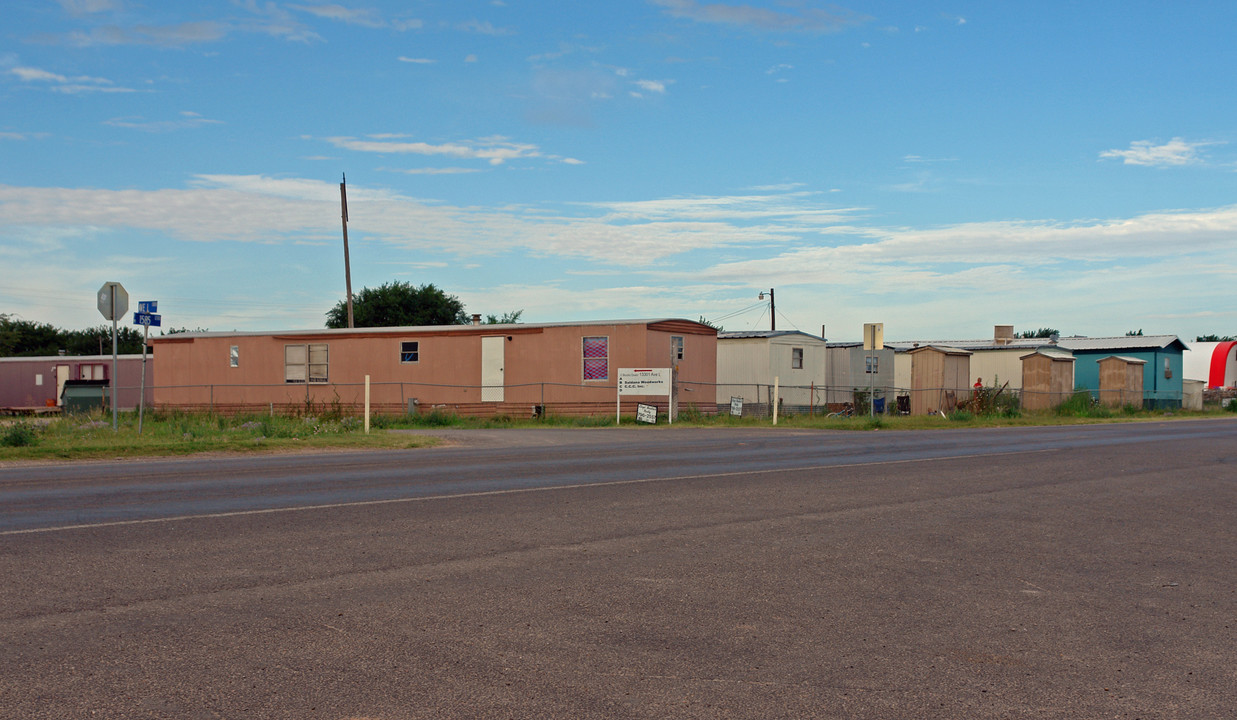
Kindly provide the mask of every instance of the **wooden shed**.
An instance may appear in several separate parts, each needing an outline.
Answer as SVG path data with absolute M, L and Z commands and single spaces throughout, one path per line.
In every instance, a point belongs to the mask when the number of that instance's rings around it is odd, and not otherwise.
M 1074 386 L 1074 368 L 1075 358 L 1067 351 L 1052 349 L 1042 349 L 1021 357 L 1022 367 L 1022 408 L 1027 411 L 1052 409 L 1072 397 Z
M 910 351 L 911 362 L 911 414 L 928 414 L 938 411 L 948 412 L 956 408 L 959 402 L 964 402 L 970 398 L 970 352 L 953 348 L 934 346 L 921 346 Z
M 1099 369 L 1099 399 L 1102 405 L 1113 407 L 1120 407 L 1126 405 L 1136 405 L 1141 407 L 1144 399 L 1144 366 L 1147 360 L 1125 356 L 1108 356 L 1097 361 Z

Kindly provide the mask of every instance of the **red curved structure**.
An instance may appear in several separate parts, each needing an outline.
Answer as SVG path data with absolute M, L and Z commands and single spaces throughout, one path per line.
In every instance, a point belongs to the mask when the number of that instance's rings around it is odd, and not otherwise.
M 1219 343 L 1215 347 L 1211 358 L 1208 387 L 1225 387 L 1227 360 L 1229 355 L 1237 345 L 1237 341 L 1228 341 Z

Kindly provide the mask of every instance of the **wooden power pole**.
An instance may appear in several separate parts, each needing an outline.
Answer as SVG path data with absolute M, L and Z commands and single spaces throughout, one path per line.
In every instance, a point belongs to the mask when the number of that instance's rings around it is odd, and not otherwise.
M 354 325 L 353 310 L 353 297 L 351 287 L 347 224 L 348 220 L 348 215 L 346 193 L 346 173 L 340 182 L 341 202 L 341 208 L 346 285 L 347 327 L 351 329 Z

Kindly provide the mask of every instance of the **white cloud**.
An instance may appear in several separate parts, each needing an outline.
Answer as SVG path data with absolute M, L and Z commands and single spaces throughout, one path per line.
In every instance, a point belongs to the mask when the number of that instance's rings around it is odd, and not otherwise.
M 783 3 L 784 11 L 746 5 L 731 5 L 719 3 L 701 3 L 696 0 L 651 0 L 652 4 L 662 7 L 669 16 L 705 23 L 729 25 L 764 31 L 793 31 L 817 33 L 837 31 L 848 26 L 860 24 L 867 21 L 868 17 L 834 6 L 813 7 L 807 2 Z
M 122 9 L 122 3 L 118 0 L 58 0 L 59 4 L 68 12 L 72 15 L 77 16 L 117 10 Z
M 164 26 L 150 25 L 138 25 L 131 27 L 122 27 L 111 25 L 93 28 L 90 32 L 74 31 L 62 38 L 53 40 L 80 47 L 87 47 L 103 45 L 146 45 L 176 47 L 217 41 L 226 36 L 229 30 L 227 25 L 214 21 L 197 21 Z
M 666 94 L 666 81 L 644 80 L 637 80 L 634 84 L 646 91 L 661 94 Z
M 300 5 L 290 4 L 286 6 L 318 17 L 360 26 L 374 28 L 384 27 L 387 23 L 373 9 L 350 9 L 337 4 L 307 5 Z
M 505 28 L 497 27 L 487 21 L 481 21 L 474 19 L 459 24 L 455 27 L 462 31 L 491 36 L 504 36 L 514 34 L 512 30 Z
M 415 154 L 431 156 L 441 155 L 460 158 L 484 160 L 495 166 L 511 160 L 545 157 L 540 149 L 533 144 L 512 142 L 506 138 L 499 136 L 450 143 L 434 144 L 423 142 L 390 142 L 390 136 L 372 136 L 367 139 L 348 137 L 329 137 L 323 139 L 339 148 L 361 152 L 391 154 Z
M 744 306 L 747 288 L 777 287 L 781 311 L 812 332 L 827 320 L 835 336 L 856 334 L 863 321 L 883 320 L 890 337 L 926 337 L 977 321 L 976 337 L 988 332 L 993 321 L 1052 326 L 1071 332 L 1121 332 L 1128 317 L 1164 318 L 1167 331 L 1203 292 L 1181 294 L 1184 287 L 1229 287 L 1237 275 L 1237 206 L 1147 214 L 1099 221 L 1006 221 L 923 228 L 863 227 L 865 210 L 828 205 L 823 193 L 796 191 L 788 184 L 731 196 L 698 196 L 572 205 L 558 211 L 548 206 L 486 208 L 453 206 L 359 185 L 349 185 L 350 235 L 386 266 L 462 267 L 476 265 L 495 271 L 479 275 L 474 289 L 458 288 L 461 297 L 484 312 L 526 308 L 526 319 L 631 315 L 714 315 Z M 47 276 L 67 252 L 86 258 L 120 237 L 158 237 L 161 248 L 177 241 L 255 243 L 255 247 L 335 245 L 339 231 L 339 192 L 336 180 L 254 175 L 198 175 L 185 188 L 148 191 L 0 186 L 0 234 L 23 242 L 0 242 L 0 260 L 14 277 Z M 294 326 L 315 318 L 299 302 L 295 319 L 268 312 L 229 320 L 191 320 L 188 324 Z M 496 286 L 495 256 L 505 264 L 530 259 L 541 269 L 521 285 Z M 92 289 L 107 268 L 132 272 L 109 256 L 65 280 Z M 214 251 L 211 255 L 231 259 L 232 252 Z
M 196 128 L 204 125 L 223 124 L 221 121 L 206 118 L 197 113 L 186 111 L 181 111 L 179 119 L 172 120 L 150 121 L 138 116 L 114 118 L 103 122 L 105 125 L 148 132 L 169 132 L 177 130 Z
M 1179 137 L 1175 137 L 1166 143 L 1158 145 L 1151 140 L 1135 141 L 1128 150 L 1107 150 L 1100 153 L 1100 158 L 1121 158 L 1124 164 L 1150 166 L 1178 166 L 1196 164 L 1202 161 L 1199 152 L 1203 147 L 1220 143 L 1206 141 L 1190 142 Z
M 399 56 L 398 60 L 402 62 L 416 64 L 435 64 L 439 61 L 433 59 L 423 58 L 416 58 L 403 56 Z
M 123 93 L 136 92 L 134 89 L 116 86 L 112 81 L 105 78 L 86 76 L 75 76 L 71 77 L 32 67 L 15 67 L 9 69 L 8 73 L 17 77 L 25 82 L 40 83 L 48 83 L 51 91 L 69 94 L 75 94 L 92 92 L 107 93 Z

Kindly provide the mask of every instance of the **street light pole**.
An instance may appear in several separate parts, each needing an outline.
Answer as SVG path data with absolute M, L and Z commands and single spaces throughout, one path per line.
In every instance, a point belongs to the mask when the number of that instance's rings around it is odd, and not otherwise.
M 771 332 L 776 332 L 776 327 L 775 300 L 774 295 L 774 289 L 771 289 L 767 292 L 770 303 L 771 325 Z M 764 300 L 766 292 L 759 292 L 758 299 Z

